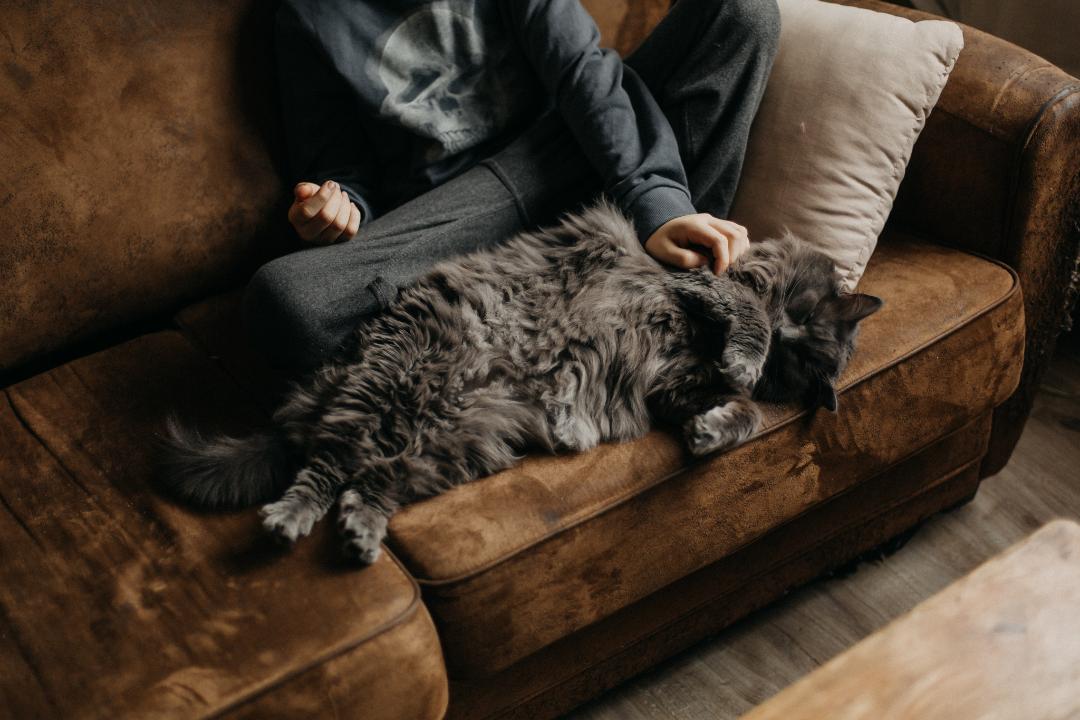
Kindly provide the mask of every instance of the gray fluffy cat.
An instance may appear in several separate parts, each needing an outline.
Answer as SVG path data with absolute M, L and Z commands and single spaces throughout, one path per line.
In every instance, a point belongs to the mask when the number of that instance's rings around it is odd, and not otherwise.
M 654 419 L 681 428 L 691 453 L 699 455 L 734 447 L 753 435 L 761 419 L 752 397 L 836 408 L 833 385 L 852 352 L 858 322 L 881 306 L 877 297 L 839 294 L 832 261 L 792 237 L 753 244 L 728 274 L 717 276 L 706 270 L 670 272 L 646 254 L 626 218 L 603 202 L 548 229 L 521 234 L 496 249 L 441 263 L 381 314 L 365 320 L 356 335 L 356 347 L 296 388 L 274 416 L 274 429 L 248 437 L 206 440 L 172 422 L 164 465 L 166 486 L 178 496 L 201 506 L 238 506 L 280 498 L 262 508 L 263 524 L 277 538 L 290 543 L 307 534 L 337 499 L 339 527 L 347 556 L 367 564 L 377 559 L 390 516 L 402 505 L 510 467 L 526 449 L 575 451 L 643 436 Z

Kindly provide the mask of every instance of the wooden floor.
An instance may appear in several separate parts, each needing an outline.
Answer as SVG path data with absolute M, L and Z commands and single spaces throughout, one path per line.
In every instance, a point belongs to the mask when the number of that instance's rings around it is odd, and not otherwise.
M 1010 463 L 1000 474 L 984 481 L 974 502 L 930 521 L 901 550 L 886 559 L 860 565 L 854 573 L 841 579 L 819 580 L 644 675 L 612 691 L 567 717 L 577 720 L 734 719 L 1055 517 L 1080 518 L 1080 341 L 1073 336 L 1062 344 L 1039 394 L 1034 411 Z

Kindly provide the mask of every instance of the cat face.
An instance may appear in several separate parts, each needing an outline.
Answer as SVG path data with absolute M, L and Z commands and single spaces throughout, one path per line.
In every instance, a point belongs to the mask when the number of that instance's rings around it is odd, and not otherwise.
M 761 380 L 755 388 L 754 396 L 763 400 L 782 401 L 801 400 L 810 410 L 822 406 L 834 412 L 837 406 L 835 383 L 846 366 L 853 352 L 859 323 L 884 305 L 882 300 L 872 295 L 839 293 L 832 282 L 804 283 L 797 292 L 785 302 L 774 324 L 770 349 Z
M 852 355 L 859 322 L 882 307 L 882 301 L 872 295 L 841 293 L 835 265 L 829 257 L 789 233 L 783 237 L 754 243 L 730 271 L 736 280 L 751 288 L 766 301 L 772 324 L 770 346 L 762 376 L 754 389 L 754 398 L 778 402 L 800 401 L 812 409 L 823 406 L 831 410 L 836 409 L 835 383 Z

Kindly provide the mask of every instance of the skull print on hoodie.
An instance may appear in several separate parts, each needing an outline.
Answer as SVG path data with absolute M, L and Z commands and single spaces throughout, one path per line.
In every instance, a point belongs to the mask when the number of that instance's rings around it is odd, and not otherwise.
M 385 88 L 386 94 L 379 108 L 380 117 L 431 141 L 425 152 L 425 161 L 436 162 L 468 150 L 502 133 L 530 110 L 530 78 L 508 35 L 499 31 L 498 22 L 489 4 L 479 4 L 471 0 L 440 0 L 422 5 L 399 20 L 376 43 L 376 51 L 367 68 L 374 84 Z M 485 9 L 489 18 L 480 14 Z
M 612 50 L 600 48 L 597 26 L 577 0 L 284 0 L 276 15 L 275 32 L 281 98 L 293 180 L 337 181 L 362 210 L 365 222 L 446 181 L 498 151 L 545 112 L 558 112 L 603 182 L 605 190 L 633 220 L 642 241 L 669 218 L 694 212 L 678 147 L 668 122 L 640 78 Z

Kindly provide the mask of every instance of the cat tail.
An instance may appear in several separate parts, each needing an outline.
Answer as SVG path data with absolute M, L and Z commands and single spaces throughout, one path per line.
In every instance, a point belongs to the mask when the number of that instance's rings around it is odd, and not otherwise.
M 159 483 L 162 489 L 177 498 L 199 507 L 221 509 L 239 508 L 275 499 L 281 495 L 291 482 L 295 469 L 294 457 L 289 443 L 281 431 L 273 430 L 240 438 L 225 436 L 207 439 L 195 430 L 184 426 L 171 415 L 166 421 L 165 435 L 159 437 Z

